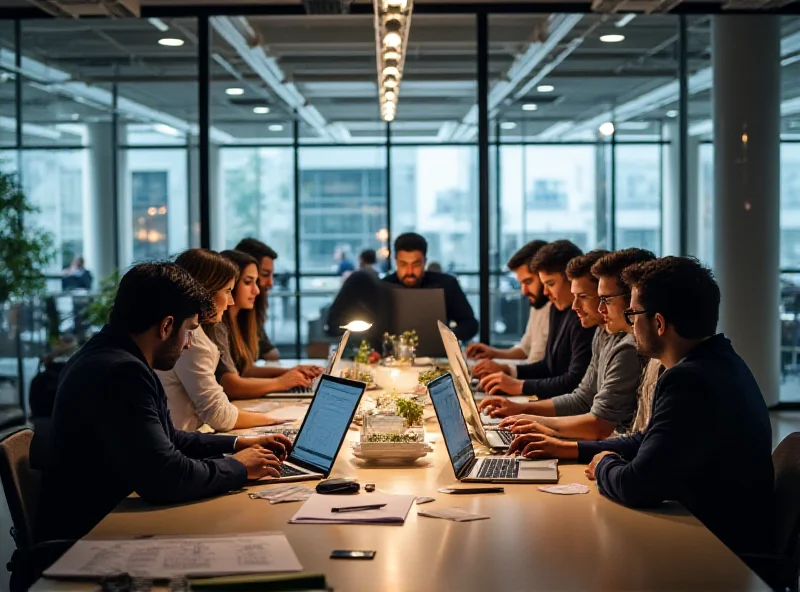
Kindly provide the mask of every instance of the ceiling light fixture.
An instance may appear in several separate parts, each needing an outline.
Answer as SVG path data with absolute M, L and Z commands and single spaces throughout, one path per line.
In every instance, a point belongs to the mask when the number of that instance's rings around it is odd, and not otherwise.
M 258 106 L 253 108 L 253 112 L 256 114 L 268 114 L 270 111 L 269 107 L 263 106 Z
M 268 130 L 274 132 L 279 132 L 284 130 L 283 125 L 279 124 L 273 124 L 268 126 Z
M 514 122 L 510 121 L 506 121 L 501 123 L 500 127 L 505 130 L 512 130 L 516 128 L 517 124 Z
M 666 117 L 670 118 L 674 118 L 677 117 L 678 113 L 678 111 L 676 110 L 670 110 L 666 112 Z
M 625 36 L 620 34 L 607 34 L 599 37 L 601 42 L 610 43 L 614 43 L 621 42 L 625 40 Z
M 537 104 L 527 103 L 522 105 L 522 110 L 525 111 L 536 111 L 538 108 Z
M 403 76 L 403 70 L 413 4 L 413 0 L 373 0 L 374 14 L 374 27 L 376 47 L 376 58 L 378 89 L 378 95 L 382 119 L 387 122 L 393 121 L 396 115 L 400 84 Z
M 230 96 L 238 96 L 243 95 L 245 91 L 244 90 L 243 88 L 236 87 L 226 88 L 226 94 Z
M 611 122 L 604 122 L 599 126 L 598 131 L 604 136 L 609 136 L 613 135 L 615 131 L 615 125 Z
M 555 87 L 552 85 L 546 84 L 544 85 L 540 85 L 536 87 L 537 92 L 543 93 L 547 93 L 551 92 L 555 90 Z
M 165 32 L 169 30 L 169 26 L 164 23 L 161 19 L 157 18 L 150 18 L 147 19 L 150 24 L 161 32 Z
M 174 38 L 162 38 L 158 40 L 159 45 L 170 47 L 180 47 L 184 45 L 184 41 L 182 39 Z

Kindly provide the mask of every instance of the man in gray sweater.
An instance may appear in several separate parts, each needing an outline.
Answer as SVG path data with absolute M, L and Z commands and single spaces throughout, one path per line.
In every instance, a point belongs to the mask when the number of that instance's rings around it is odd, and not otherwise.
M 583 261 L 581 257 L 571 260 L 567 274 L 572 281 L 578 309 L 581 290 L 588 297 L 590 286 L 594 286 L 595 310 L 589 310 L 584 314 L 596 314 L 602 317 L 592 344 L 592 360 L 582 381 L 575 391 L 547 400 L 524 404 L 513 403 L 505 399 L 494 398 L 483 401 L 481 407 L 494 417 L 505 417 L 500 427 L 510 429 L 518 434 L 537 433 L 572 439 L 597 440 L 606 438 L 616 431 L 621 433 L 627 431 L 636 412 L 637 402 L 637 389 L 642 369 L 631 327 L 625 320 L 623 312 L 630 304 L 630 292 L 620 278 L 622 271 L 630 265 L 656 258 L 651 252 L 640 249 L 625 249 L 605 256 L 593 262 Z M 584 298 L 585 302 L 592 303 L 592 298 Z

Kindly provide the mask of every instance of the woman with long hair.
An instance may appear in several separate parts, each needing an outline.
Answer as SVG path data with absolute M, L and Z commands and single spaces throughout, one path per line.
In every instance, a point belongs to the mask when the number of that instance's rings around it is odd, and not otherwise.
M 314 366 L 297 366 L 291 369 L 272 367 L 258 367 L 254 365 L 258 354 L 258 319 L 255 304 L 260 291 L 258 284 L 258 262 L 251 256 L 233 249 L 220 253 L 235 264 L 239 271 L 239 276 L 233 291 L 233 304 L 227 310 L 216 336 L 222 355 L 217 377 L 231 399 L 259 398 L 269 393 L 290 391 L 294 387 L 309 387 L 313 379 L 322 372 L 322 368 Z
M 156 371 L 166 392 L 171 418 L 177 430 L 194 431 L 205 423 L 217 431 L 223 431 L 282 423 L 265 414 L 240 410 L 231 403 L 215 375 L 221 356 L 220 350 L 212 338 L 227 309 L 233 302 L 231 294 L 238 277 L 238 267 L 229 260 L 210 250 L 196 248 L 187 250 L 176 258 L 176 264 L 191 274 L 211 295 L 215 306 L 215 317 L 201 320 L 201 326 L 193 332 L 190 347 L 185 350 L 171 371 Z
M 256 316 L 258 339 L 258 349 L 257 358 L 266 360 L 275 361 L 280 359 L 279 352 L 267 335 L 265 327 L 267 318 L 268 306 L 268 292 L 274 287 L 274 262 L 278 255 L 275 250 L 256 238 L 249 237 L 243 239 L 236 245 L 235 250 L 245 253 L 253 257 L 257 261 L 259 294 L 256 298 L 254 309 Z

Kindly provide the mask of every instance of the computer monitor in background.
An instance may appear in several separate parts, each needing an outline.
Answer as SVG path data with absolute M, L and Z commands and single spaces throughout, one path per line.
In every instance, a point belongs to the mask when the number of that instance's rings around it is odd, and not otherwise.
M 389 291 L 392 315 L 390 322 L 390 332 L 395 335 L 399 335 L 408 330 L 415 330 L 420 340 L 415 354 L 419 357 L 445 357 L 446 353 L 438 327 L 439 322 L 447 323 L 444 290 L 440 289 L 404 288 L 396 288 Z

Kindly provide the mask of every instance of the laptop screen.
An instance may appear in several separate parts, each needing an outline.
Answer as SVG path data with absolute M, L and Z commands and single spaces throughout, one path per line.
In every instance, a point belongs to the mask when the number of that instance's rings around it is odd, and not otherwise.
M 364 385 L 359 383 L 349 384 L 323 375 L 318 388 L 294 444 L 290 459 L 318 467 L 326 474 L 330 471 L 364 390 Z
M 475 457 L 470 437 L 462 413 L 459 401 L 456 393 L 452 375 L 447 374 L 428 384 L 429 393 L 437 415 L 445 442 L 456 476 L 460 476 L 462 469 Z

